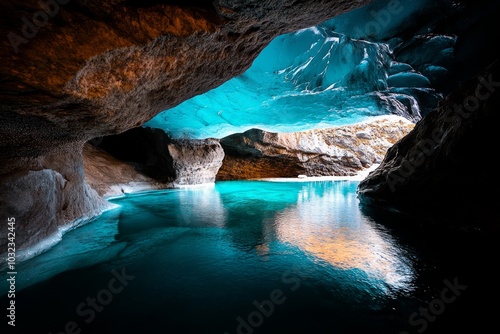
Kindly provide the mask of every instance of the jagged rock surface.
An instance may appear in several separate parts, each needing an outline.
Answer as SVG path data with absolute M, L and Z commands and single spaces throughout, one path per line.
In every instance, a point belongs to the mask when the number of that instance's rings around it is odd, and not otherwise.
M 196 2 L 179 6 L 177 1 L 121 1 L 74 0 L 66 5 L 60 5 L 56 15 L 16 49 L 7 37 L 1 40 L 0 57 L 2 64 L 0 68 L 0 158 L 9 157 L 37 156 L 67 142 L 84 142 L 96 137 L 118 133 L 143 124 L 158 113 L 219 85 L 246 70 L 261 50 L 277 35 L 313 25 L 369 2 L 348 0 L 330 1 L 320 0 L 306 1 L 248 1 L 221 0 L 201 6 Z M 42 9 L 36 0 L 3 2 L 0 29 L 2 37 L 12 33 L 22 37 L 24 17 L 27 21 Z
M 335 128 L 291 133 L 271 133 L 256 129 L 249 130 L 242 134 L 235 134 L 222 139 L 221 143 L 226 153 L 223 165 L 216 178 L 222 180 L 285 177 L 295 177 L 299 175 L 314 176 L 353 176 L 377 163 L 381 162 L 387 150 L 413 128 L 414 124 L 401 117 L 395 116 L 387 116 L 369 122 Z
M 173 182 L 175 186 L 194 185 L 210 183 L 215 182 L 216 175 L 222 165 L 224 157 L 224 152 L 219 140 L 213 139 L 207 139 L 205 140 L 178 140 L 168 145 L 168 151 L 173 161 L 173 168 L 175 171 L 175 178 Z
M 493 145 L 498 142 L 497 129 L 500 120 L 498 109 L 500 102 L 500 63 L 496 62 L 483 73 L 464 84 L 461 89 L 448 96 L 438 109 L 430 114 L 417 124 L 414 130 L 389 150 L 382 164 L 361 183 L 359 189 L 360 198 L 364 204 L 377 208 L 392 209 L 422 215 L 441 226 L 446 224 L 498 229 L 499 214 L 497 208 L 497 199 L 493 194 L 500 184 L 497 177 L 491 174 L 495 170 L 490 158 Z M 484 168 L 491 165 L 493 169 Z

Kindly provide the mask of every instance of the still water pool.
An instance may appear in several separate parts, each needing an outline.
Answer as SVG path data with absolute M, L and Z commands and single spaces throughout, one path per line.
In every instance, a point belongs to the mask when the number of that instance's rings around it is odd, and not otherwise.
M 453 283 L 453 268 L 437 268 L 440 264 L 426 247 L 407 241 L 417 236 L 407 232 L 397 233 L 361 209 L 356 192 L 358 181 L 289 182 L 238 181 L 218 183 L 211 187 L 157 191 L 127 196 L 110 200 L 119 206 L 87 224 L 66 234 L 61 242 L 46 252 L 18 265 L 16 333 L 246 333 L 388 333 L 412 332 L 434 325 L 420 315 L 413 320 L 421 323 L 409 323 L 409 316 L 445 288 L 444 278 Z M 2 282 L 2 305 L 6 305 L 6 282 Z

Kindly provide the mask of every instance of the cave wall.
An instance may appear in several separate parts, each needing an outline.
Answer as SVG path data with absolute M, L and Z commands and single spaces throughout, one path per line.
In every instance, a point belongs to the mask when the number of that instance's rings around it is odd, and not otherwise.
M 93 148 L 94 152 L 101 152 L 102 157 L 106 159 L 108 163 L 113 163 L 118 166 L 116 173 L 122 171 L 127 174 L 117 179 L 112 173 L 113 167 L 108 174 L 114 182 L 122 183 L 133 174 L 135 178 L 145 186 L 149 185 L 154 188 L 173 188 L 181 186 L 198 185 L 209 183 L 213 183 L 224 158 L 224 151 L 218 139 L 173 139 L 162 130 L 146 127 L 138 127 L 117 135 L 102 137 L 92 141 L 98 146 Z M 102 163 L 97 162 L 94 156 L 88 155 L 86 159 L 89 171 L 96 177 L 93 183 L 98 187 L 103 183 L 107 182 L 105 177 L 97 175 Z
M 79 219 L 90 218 L 99 214 L 110 206 L 85 181 L 82 154 L 83 143 L 60 147 L 55 151 L 41 157 L 29 159 L 14 159 L 6 161 L 4 169 L 8 167 L 8 173 L 0 174 L 0 212 L 7 222 L 8 216 L 16 219 L 16 248 L 21 249 L 32 246 L 45 239 Z M 8 229 L 4 230 L 0 239 L 0 249 L 5 250 L 7 243 L 6 233 Z
M 495 193 L 500 183 L 498 178 L 495 174 L 496 164 L 493 159 L 495 148 L 498 142 L 497 129 L 500 119 L 498 111 L 500 107 L 500 63 L 497 61 L 475 77 L 463 83 L 461 88 L 448 96 L 439 108 L 420 121 L 408 135 L 390 149 L 381 165 L 359 185 L 359 195 L 363 204 L 372 207 L 407 212 L 426 218 L 421 221 L 429 221 L 442 226 L 457 226 L 498 231 L 500 216 L 496 207 L 497 198 Z
M 1 36 L 18 36 L 23 42 L 18 45 L 8 38 L 1 39 L 0 58 L 2 65 L 0 69 L 0 159 L 12 157 L 39 156 L 64 143 L 89 140 L 96 137 L 118 133 L 141 125 L 160 112 L 175 106 L 187 99 L 207 91 L 244 72 L 263 48 L 277 35 L 302 28 L 308 27 L 369 2 L 365 1 L 296 1 L 218 0 L 207 6 L 187 3 L 182 5 L 172 1 L 130 1 L 116 0 L 108 2 L 93 0 L 75 0 L 58 5 L 58 11 L 39 28 L 28 22 L 40 12 L 45 15 L 37 0 L 17 1 L 2 2 L 0 28 Z M 27 33 L 32 25 L 32 35 Z
M 83 162 L 86 182 L 101 196 L 106 197 L 120 196 L 125 194 L 151 190 L 170 189 L 186 186 L 201 185 L 215 182 L 215 177 L 222 164 L 224 152 L 218 140 L 213 139 L 201 140 L 173 140 L 160 129 L 136 128 L 123 133 L 105 138 L 100 138 L 85 144 L 83 152 Z

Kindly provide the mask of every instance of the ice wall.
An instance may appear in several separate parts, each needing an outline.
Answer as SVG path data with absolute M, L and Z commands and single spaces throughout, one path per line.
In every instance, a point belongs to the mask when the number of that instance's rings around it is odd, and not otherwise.
M 165 111 L 145 125 L 151 127 L 161 128 L 175 138 L 221 138 L 231 134 L 257 128 L 273 132 L 290 132 L 352 124 L 374 116 L 389 114 L 399 115 L 415 122 L 435 107 L 442 98 L 439 85 L 449 76 L 453 61 L 456 36 L 432 34 L 437 19 L 433 11 L 453 8 L 453 4 L 448 1 L 379 0 L 365 7 L 338 17 L 320 25 L 278 37 L 266 48 L 254 62 L 252 67 L 242 75 L 205 94 L 197 96 L 172 109 Z M 422 30 L 424 17 L 428 23 Z

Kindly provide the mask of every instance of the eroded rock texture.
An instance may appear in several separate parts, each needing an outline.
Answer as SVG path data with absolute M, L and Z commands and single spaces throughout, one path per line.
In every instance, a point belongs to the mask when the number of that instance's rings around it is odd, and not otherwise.
M 369 0 L 350 0 L 272 1 L 253 0 L 185 1 L 164 1 L 114 0 L 110 1 L 84 0 L 63 1 L 7 0 L 0 4 L 0 35 L 7 37 L 0 40 L 0 157 L 1 219 L 15 215 L 18 222 L 18 248 L 27 247 L 60 226 L 85 215 L 92 215 L 98 211 L 100 200 L 83 181 L 81 158 L 83 144 L 92 138 L 119 133 L 142 124 L 160 112 L 219 85 L 246 70 L 259 52 L 277 35 L 313 25 L 369 2 Z M 2 230 L 1 250 L 5 239 Z M 55 161 L 42 167 L 44 161 Z
M 214 139 L 206 139 L 204 140 L 182 140 L 176 141 L 168 145 L 168 152 L 172 159 L 175 172 L 175 178 L 173 182 L 175 186 L 194 185 L 212 183 L 215 181 L 216 175 L 222 165 L 224 157 L 224 151 L 218 140 Z
M 494 194 L 500 185 L 495 172 L 495 163 L 491 158 L 495 145 L 498 141 L 497 129 L 500 119 L 499 113 L 500 97 L 500 63 L 496 62 L 483 73 L 464 84 L 461 89 L 448 96 L 441 106 L 418 123 L 413 131 L 390 149 L 379 168 L 360 184 L 359 191 L 362 202 L 372 206 L 399 210 L 425 216 L 427 220 L 433 221 L 439 225 L 454 225 L 498 229 L 499 214 L 497 208 L 497 198 Z
M 235 134 L 222 139 L 221 143 L 226 153 L 223 165 L 216 179 L 223 180 L 284 177 L 295 177 L 299 175 L 316 176 L 353 176 L 361 171 L 381 162 L 387 150 L 413 128 L 414 124 L 401 117 L 395 116 L 387 116 L 369 122 L 336 128 L 290 133 L 272 133 L 257 129 L 249 130 L 242 134 Z
M 57 148 L 49 154 L 35 158 L 8 159 L 2 167 L 9 172 L 0 174 L 0 211 L 6 222 L 8 217 L 16 218 L 16 244 L 20 248 L 31 246 L 50 235 L 57 232 L 61 228 L 78 218 L 90 218 L 101 213 L 108 205 L 85 181 L 81 151 L 83 147 L 75 145 L 68 145 Z M 6 233 L 5 229 L 0 240 L 0 249 L 4 250 L 7 243 Z
M 86 177 L 90 184 L 102 194 L 107 195 L 117 195 L 128 192 L 151 189 L 174 188 L 179 186 L 196 185 L 215 182 L 215 176 L 222 164 L 224 153 L 219 141 L 215 139 L 194 140 L 190 139 L 172 139 L 161 129 L 138 127 L 118 135 L 103 137 L 93 141 L 96 146 L 87 144 L 84 151 Z

